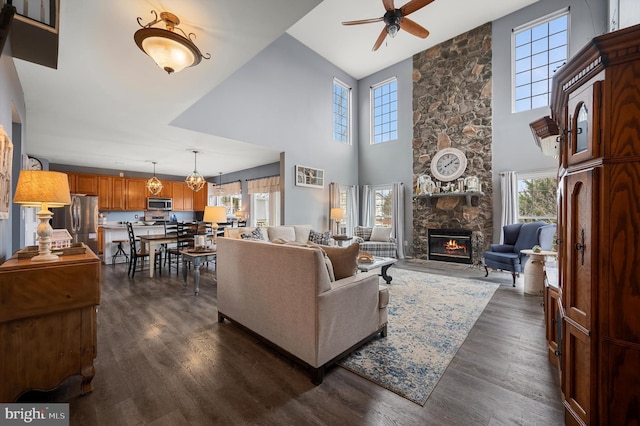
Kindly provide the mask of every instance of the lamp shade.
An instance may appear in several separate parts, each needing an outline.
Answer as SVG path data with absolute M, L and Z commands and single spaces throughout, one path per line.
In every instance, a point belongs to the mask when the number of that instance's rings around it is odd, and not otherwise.
M 14 202 L 26 206 L 39 207 L 46 203 L 50 207 L 60 207 L 71 203 L 67 174 L 63 173 L 50 171 L 21 170 L 19 176 L 17 186 L 14 197 Z
M 343 220 L 345 216 L 345 212 L 344 209 L 340 208 L 332 208 L 330 212 L 330 219 L 331 219 L 339 221 Z
M 226 208 L 217 206 L 206 206 L 204 211 L 203 220 L 205 222 L 216 223 L 222 223 L 227 221 Z

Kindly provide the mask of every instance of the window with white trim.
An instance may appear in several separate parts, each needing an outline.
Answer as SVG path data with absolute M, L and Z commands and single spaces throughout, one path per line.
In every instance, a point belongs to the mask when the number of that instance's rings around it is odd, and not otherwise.
M 333 85 L 333 140 L 339 142 L 346 144 L 351 144 L 351 88 L 339 80 L 334 78 Z
M 524 174 L 518 174 L 518 222 L 526 222 L 543 221 L 553 223 L 557 223 L 557 182 L 555 172 L 551 171 L 549 172 L 544 172 Z
M 397 87 L 397 79 L 394 77 L 372 86 L 370 94 L 371 100 L 371 145 L 398 139 L 398 110 Z
M 373 204 L 374 212 L 374 225 L 377 226 L 391 227 L 392 217 L 393 191 L 392 186 L 384 186 L 378 186 L 373 188 L 373 196 L 374 200 Z
M 550 105 L 550 101 L 552 78 L 555 71 L 566 62 L 568 54 L 568 42 L 569 12 L 567 8 L 563 10 L 544 17 L 513 30 L 512 40 L 513 64 L 514 75 L 512 88 L 513 98 L 513 112 L 519 112 Z

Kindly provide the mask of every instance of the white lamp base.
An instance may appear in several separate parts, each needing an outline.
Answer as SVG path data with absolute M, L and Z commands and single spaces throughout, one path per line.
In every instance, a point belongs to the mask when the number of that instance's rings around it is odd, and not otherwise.
M 32 263 L 33 262 L 54 261 L 60 258 L 56 255 L 51 253 L 51 238 L 53 234 L 53 229 L 49 222 L 53 215 L 53 214 L 45 205 L 41 210 L 35 213 L 40 221 L 37 228 L 37 232 L 39 245 L 38 255 L 31 258 Z

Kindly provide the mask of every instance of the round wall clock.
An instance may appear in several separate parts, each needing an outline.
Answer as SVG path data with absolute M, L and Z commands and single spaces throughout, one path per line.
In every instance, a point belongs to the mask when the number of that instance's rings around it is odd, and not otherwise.
M 28 157 L 27 169 L 30 170 L 42 170 L 43 166 L 40 160 L 34 157 Z
M 466 169 L 467 163 L 467 159 L 464 153 L 458 149 L 454 148 L 446 148 L 437 152 L 434 156 L 431 162 L 431 172 L 436 179 L 447 182 L 452 181 L 460 177 Z

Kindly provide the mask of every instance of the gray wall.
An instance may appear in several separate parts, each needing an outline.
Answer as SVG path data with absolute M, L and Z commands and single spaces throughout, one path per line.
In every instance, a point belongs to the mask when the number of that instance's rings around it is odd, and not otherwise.
M 358 157 L 359 170 L 358 185 L 375 185 L 390 184 L 394 182 L 403 182 L 405 190 L 405 223 L 404 236 L 409 248 L 404 255 L 411 254 L 413 227 L 412 191 L 413 183 L 412 147 L 413 127 L 413 84 L 412 80 L 413 64 L 412 59 L 407 59 L 369 76 L 359 80 L 358 115 L 359 142 Z M 374 145 L 370 144 L 371 129 L 370 106 L 370 87 L 395 76 L 398 83 L 398 140 Z
M 506 171 L 528 172 L 553 169 L 557 168 L 557 161 L 550 157 L 543 156 L 534 141 L 528 124 L 545 115 L 550 115 L 550 109 L 546 107 L 518 113 L 511 113 L 511 35 L 512 29 L 568 6 L 570 7 L 569 55 L 573 56 L 594 36 L 606 33 L 608 6 L 607 0 L 541 0 L 532 5 L 493 22 L 492 46 L 493 50 L 493 178 L 494 196 L 493 200 L 494 242 L 499 241 L 500 225 L 500 196 L 499 173 Z
M 357 148 L 358 132 L 355 128 L 353 133 L 354 145 L 346 145 L 332 141 L 332 86 L 334 76 L 353 88 L 354 113 L 357 114 L 358 90 L 354 79 L 285 33 L 273 43 L 181 115 L 172 124 L 189 129 L 254 144 L 273 148 L 285 153 L 281 160 L 284 204 L 283 221 L 287 224 L 310 224 L 319 230 L 329 230 L 329 182 L 352 185 L 358 183 Z M 325 185 L 323 189 L 295 186 L 294 165 L 302 165 L 325 170 Z
M 10 40 L 7 40 L 0 58 L 0 125 L 4 126 L 4 130 L 12 140 L 13 138 L 14 121 L 22 124 L 22 129 L 24 130 L 26 111 L 23 91 L 18 77 L 10 50 Z M 10 257 L 14 250 L 12 246 L 13 236 L 12 224 L 15 220 L 21 223 L 20 229 L 24 229 L 24 219 L 14 213 L 14 209 L 10 208 L 10 215 L 8 220 L 0 220 L 0 263 Z M 14 148 L 13 158 L 14 170 L 20 170 L 20 161 L 21 155 L 24 151 L 23 145 L 18 140 Z M 13 200 L 13 191 L 19 175 L 14 171 L 12 174 L 12 189 L 9 200 Z M 17 115 L 16 120 L 12 119 L 13 114 L 12 111 L 14 107 Z M 21 140 L 25 140 L 23 131 Z

